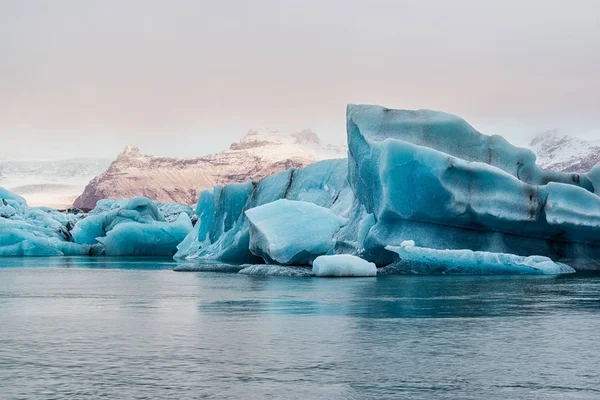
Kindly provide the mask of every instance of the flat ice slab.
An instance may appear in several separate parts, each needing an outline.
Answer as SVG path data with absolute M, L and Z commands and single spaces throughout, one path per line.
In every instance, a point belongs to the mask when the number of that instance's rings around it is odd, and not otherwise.
M 574 269 L 565 264 L 557 263 L 546 257 L 540 256 L 531 256 L 527 257 L 510 254 L 465 250 L 439 250 L 414 246 L 414 241 L 404 241 L 402 246 L 387 246 L 386 249 L 399 255 L 399 261 L 379 270 L 379 274 L 479 274 L 483 275 L 504 274 L 533 274 L 552 275 L 574 273 Z
M 338 255 L 322 256 L 315 259 L 313 263 L 313 273 L 319 277 L 373 277 L 377 275 L 377 270 L 376 265 L 353 255 L 343 254 Z

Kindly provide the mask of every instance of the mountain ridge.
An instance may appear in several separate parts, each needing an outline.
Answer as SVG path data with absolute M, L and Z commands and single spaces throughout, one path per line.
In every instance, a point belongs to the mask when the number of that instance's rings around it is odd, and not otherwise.
M 600 141 L 585 140 L 571 136 L 560 134 L 557 129 L 539 133 L 531 140 L 528 147 L 536 154 L 538 165 L 545 169 L 565 172 L 582 173 L 588 172 L 596 165 L 600 164 Z
M 291 167 L 300 168 L 317 161 L 330 158 L 342 158 L 346 156 L 345 147 L 322 144 L 318 136 L 309 130 L 288 134 L 276 130 L 262 129 L 251 129 L 245 136 L 231 144 L 228 149 L 209 155 L 191 158 L 157 156 L 144 154 L 135 145 L 127 145 L 105 171 L 91 180 L 82 193 L 73 203 L 74 207 L 88 209 L 93 208 L 97 200 L 104 198 L 124 198 L 142 195 L 158 201 L 166 201 L 187 204 L 194 204 L 200 191 L 211 188 L 215 185 L 256 180 Z

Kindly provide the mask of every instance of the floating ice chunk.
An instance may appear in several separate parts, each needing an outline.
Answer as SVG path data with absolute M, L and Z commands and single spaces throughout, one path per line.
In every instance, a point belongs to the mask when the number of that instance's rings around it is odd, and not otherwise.
M 414 246 L 414 242 L 405 241 L 403 246 L 387 246 L 386 249 L 399 255 L 399 260 L 392 264 L 379 270 L 379 274 L 479 274 L 483 275 L 498 274 L 539 274 L 550 275 L 572 273 L 576 271 L 566 264 L 556 263 L 547 257 L 539 256 L 532 256 L 526 257 L 503 253 L 496 253 L 466 250 L 439 250 Z
M 313 272 L 316 276 L 323 277 L 372 277 L 377 275 L 377 270 L 376 265 L 353 255 L 345 254 L 339 254 L 341 255 L 321 256 L 315 259 L 313 263 Z
M 239 274 L 248 275 L 271 276 L 301 277 L 315 276 L 310 268 L 297 266 L 293 267 L 287 266 L 265 265 L 246 265 L 243 269 L 239 271 Z
M 49 241 L 47 237 L 37 236 L 34 228 L 22 221 L 16 221 L 0 218 L 0 256 L 59 256 L 64 254 L 57 249 L 53 243 Z
M 251 253 L 249 249 L 250 234 L 248 221 L 243 211 L 248 210 L 282 199 L 306 201 L 327 208 L 332 207 L 332 211 L 342 217 L 352 205 L 353 193 L 347 182 L 347 160 L 326 160 L 309 165 L 302 169 L 291 169 L 266 177 L 258 182 L 249 182 L 242 184 L 230 184 L 222 187 L 217 185 L 214 189 L 201 192 L 197 206 L 198 222 L 194 229 L 178 247 L 176 258 L 183 259 L 209 259 L 240 263 L 252 263 L 261 262 L 260 258 Z
M 100 202 L 100 210 L 93 210 L 89 216 L 77 222 L 71 233 L 76 243 L 83 244 L 94 244 L 99 243 L 97 239 L 106 236 L 108 232 L 120 224 L 125 223 L 137 222 L 143 224 L 149 224 L 155 222 L 165 222 L 164 218 L 153 201 L 144 197 L 135 197 L 135 198 L 112 201 Z
M 175 222 L 170 223 L 164 222 L 141 223 L 135 222 L 127 222 L 118 224 L 112 229 L 107 232 L 105 237 L 98 237 L 97 241 L 104 246 L 105 254 L 111 256 L 174 256 L 177 246 L 193 228 L 189 216 L 185 213 L 181 213 Z
M 317 256 L 327 254 L 334 246 L 333 236 L 341 227 L 347 223 L 347 219 L 336 215 L 328 209 L 311 203 L 283 199 L 245 211 L 249 221 L 250 231 L 250 251 L 254 254 L 264 258 L 266 262 L 287 265 L 295 265 L 310 264 Z

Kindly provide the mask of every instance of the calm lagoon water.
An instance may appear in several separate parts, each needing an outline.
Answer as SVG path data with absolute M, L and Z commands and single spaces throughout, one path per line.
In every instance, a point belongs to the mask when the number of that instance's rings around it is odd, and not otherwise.
M 364 399 L 600 399 L 600 276 L 581 275 L 560 277 L 439 277 L 387 276 L 375 278 L 335 279 L 245 276 L 232 273 L 178 273 L 170 270 L 177 264 L 167 259 L 32 258 L 24 259 L 0 259 L 0 399 L 196 399 L 207 398 Z

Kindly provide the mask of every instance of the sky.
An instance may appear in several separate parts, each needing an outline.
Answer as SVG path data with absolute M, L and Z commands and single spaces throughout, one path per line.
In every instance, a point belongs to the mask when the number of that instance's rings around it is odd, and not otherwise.
M 501 0 L 405 1 L 351 0 L 255 1 L 117 0 L 90 1 L 72 0 L 0 0 L 0 158 L 114 157 L 126 144 L 133 143 L 149 154 L 177 156 L 199 156 L 223 149 L 251 128 L 264 127 L 293 133 L 309 127 L 328 143 L 345 144 L 345 108 L 347 103 L 369 103 L 404 109 L 436 109 L 460 115 L 485 134 L 501 134 L 518 145 L 525 145 L 534 134 L 557 127 L 561 133 L 600 140 L 600 0 Z

